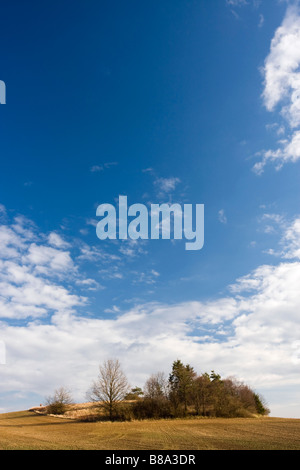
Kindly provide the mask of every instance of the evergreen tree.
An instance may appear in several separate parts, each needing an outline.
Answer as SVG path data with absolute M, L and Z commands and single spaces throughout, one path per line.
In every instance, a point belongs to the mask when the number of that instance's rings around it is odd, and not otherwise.
M 175 414 L 177 414 L 181 403 L 184 407 L 184 414 L 187 415 L 187 408 L 189 400 L 192 390 L 193 386 L 193 382 L 196 375 L 193 368 L 189 365 L 185 365 L 179 360 L 173 362 L 172 371 L 169 377 L 170 394 L 170 398 L 174 407 Z

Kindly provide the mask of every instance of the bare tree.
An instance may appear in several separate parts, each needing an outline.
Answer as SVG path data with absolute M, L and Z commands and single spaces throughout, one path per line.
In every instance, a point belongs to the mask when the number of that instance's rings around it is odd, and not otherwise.
M 88 393 L 88 397 L 92 401 L 100 403 L 108 414 L 109 418 L 112 420 L 116 413 L 118 405 L 125 397 L 129 391 L 129 385 L 126 377 L 121 368 L 120 362 L 115 359 L 109 359 L 102 364 L 99 368 L 100 373 L 97 380 L 93 383 L 91 388 Z
M 166 397 L 168 393 L 168 383 L 163 372 L 158 372 L 158 373 L 151 375 L 151 376 L 147 381 L 144 387 L 144 397 L 154 399 Z
M 58 388 L 60 389 L 55 390 L 54 395 L 46 398 L 47 412 L 51 414 L 64 414 L 68 405 L 72 405 L 73 401 L 70 391 L 63 387 Z
M 193 383 L 192 392 L 193 400 L 195 408 L 197 415 L 201 415 L 206 416 L 207 408 L 211 401 L 211 385 L 210 378 L 208 373 L 205 373 L 195 378 Z

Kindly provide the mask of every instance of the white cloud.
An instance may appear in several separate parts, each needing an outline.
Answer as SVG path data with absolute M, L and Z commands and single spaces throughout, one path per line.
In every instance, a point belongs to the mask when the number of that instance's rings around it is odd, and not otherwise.
M 282 254 L 283 257 L 289 259 L 300 259 L 300 218 L 293 220 L 293 222 L 287 229 L 282 240 L 282 243 L 284 247 Z
M 261 28 L 262 28 L 265 22 L 265 19 L 263 14 L 260 14 L 259 16 L 259 20 L 258 27 Z
M 266 253 L 284 259 L 300 259 L 300 217 L 288 222 L 286 218 L 278 214 L 264 214 L 261 219 L 269 221 L 274 222 L 275 226 L 273 225 L 267 225 L 263 228 L 264 233 L 274 233 L 278 234 L 278 231 L 282 233 L 281 239 L 279 243 L 279 247 L 277 250 L 271 249 L 267 250 Z
M 244 0 L 226 0 L 227 5 L 231 6 L 232 7 L 239 7 L 244 5 L 248 5 L 248 1 Z
M 268 162 L 274 163 L 277 170 L 281 169 L 283 165 L 289 162 L 296 163 L 300 158 L 300 73 L 299 69 L 300 65 L 300 12 L 298 4 L 289 5 L 284 19 L 281 25 L 276 31 L 271 43 L 270 53 L 266 59 L 262 70 L 264 77 L 264 90 L 262 95 L 264 103 L 268 111 L 275 112 L 278 107 L 281 115 L 288 124 L 290 131 L 285 139 L 280 140 L 277 144 L 277 148 L 265 150 L 257 154 L 262 159 L 255 164 L 253 170 L 259 175 L 263 173 L 265 167 Z M 285 126 L 278 124 L 278 135 L 283 135 L 285 132 Z
M 60 271 L 64 271 L 74 269 L 74 265 L 69 252 L 64 251 L 56 249 L 52 247 L 40 245 L 34 243 L 29 246 L 27 253 L 23 257 L 23 262 L 33 265 L 36 271 L 42 272 L 50 274 L 54 272 Z
M 300 123 L 299 107 L 300 103 L 299 90 L 300 85 L 299 80 L 300 48 L 300 19 L 298 6 L 290 6 L 287 11 L 286 15 L 282 24 L 277 30 L 271 43 L 271 49 L 264 66 L 265 86 L 263 94 L 264 101 L 266 106 L 269 111 L 273 111 L 276 105 L 286 98 L 288 102 L 289 108 L 290 123 L 294 126 Z
M 274 222 L 279 225 L 284 223 L 285 221 L 284 217 L 280 214 L 272 213 L 264 213 L 261 218 L 263 220 L 273 221 Z
M 181 182 L 179 178 L 175 177 L 171 177 L 167 178 L 159 177 L 154 182 L 154 184 L 160 196 L 164 196 L 168 195 L 174 191 L 179 183 Z
M 0 203 L 0 215 L 6 215 L 6 209 L 4 205 Z
M 237 280 L 228 290 L 228 294 L 216 299 L 168 304 L 159 302 L 141 303 L 130 309 L 123 311 L 112 304 L 111 310 L 115 315 L 109 319 L 101 317 L 101 309 L 96 318 L 83 316 L 77 310 L 87 300 L 75 294 L 62 284 L 54 283 L 48 276 L 36 276 L 36 266 L 51 265 L 48 250 L 61 251 L 41 242 L 32 242 L 6 225 L 12 240 L 11 246 L 20 256 L 13 251 L 10 259 L 0 257 L 0 314 L 2 318 L 0 340 L 5 342 L 7 366 L 2 366 L 2 393 L 19 390 L 24 394 L 38 393 L 42 399 L 58 386 L 65 385 L 71 388 L 77 400 L 85 400 L 85 393 L 91 382 L 96 376 L 99 363 L 110 356 L 119 357 L 132 385 L 141 385 L 152 372 L 163 370 L 168 374 L 173 361 L 177 358 L 192 364 L 199 373 L 214 369 L 224 376 L 235 375 L 263 393 L 273 387 L 282 388 L 282 394 L 300 385 L 299 368 L 295 360 L 297 353 L 294 346 L 299 343 L 300 275 L 300 218 L 296 218 L 285 228 L 278 214 L 265 214 L 264 219 L 278 224 L 284 230 L 280 246 L 282 259 L 278 265 L 263 265 Z M 99 287 L 94 279 L 77 277 L 74 283 L 89 290 Z M 121 274 L 117 266 L 110 264 L 101 274 L 105 276 L 117 276 Z M 143 272 L 141 282 L 151 282 L 158 278 L 158 271 Z M 276 402 L 276 412 L 288 415 L 287 405 Z M 10 324 L 9 319 L 22 319 L 22 323 Z M 299 401 L 299 395 L 295 394 L 294 399 Z
M 230 9 L 231 7 L 231 11 L 236 18 L 236 19 L 240 19 L 239 15 L 236 13 L 235 9 L 247 6 L 251 6 L 256 10 L 260 7 L 261 3 L 261 0 L 226 0 L 226 4 Z M 261 27 L 264 21 L 263 15 L 260 15 L 259 27 Z
M 285 226 L 286 226 L 287 222 L 284 216 L 280 214 L 272 213 L 265 213 L 259 218 L 259 222 L 264 225 L 263 226 L 262 231 L 267 234 L 270 233 L 281 233 Z
M 81 253 L 77 256 L 77 260 L 86 261 L 90 261 L 94 263 L 97 263 L 98 261 L 107 262 L 114 262 L 120 260 L 120 257 L 114 254 L 111 254 L 97 247 L 91 246 L 86 243 L 82 242 L 79 249 Z
M 159 278 L 159 273 L 156 271 L 152 269 L 153 270 L 142 272 L 143 271 L 133 272 L 132 271 L 131 275 L 135 275 L 135 279 L 134 277 L 132 281 L 133 284 L 137 284 L 142 283 L 146 285 L 154 285 L 157 281 L 158 276 Z
M 61 236 L 54 232 L 51 232 L 48 236 L 48 241 L 50 245 L 55 247 L 64 249 L 65 248 L 69 248 L 70 246 L 70 244 L 64 240 L 63 239 Z
M 90 218 L 86 220 L 86 224 L 88 225 L 92 225 L 90 226 L 96 227 L 98 222 L 96 219 L 92 219 Z
M 25 327 L 1 326 L 6 342 L 8 367 L 3 371 L 3 390 L 18 389 L 29 392 L 33 390 L 45 395 L 56 386 L 66 384 L 74 389 L 78 399 L 84 399 L 84 394 L 97 371 L 97 365 L 109 356 L 119 357 L 132 384 L 143 384 L 148 375 L 157 370 L 169 371 L 173 360 L 179 358 L 192 364 L 198 372 L 214 369 L 225 376 L 234 374 L 260 391 L 274 387 L 278 387 L 285 383 L 287 387 L 300 384 L 298 369 L 294 362 L 295 351 L 292 345 L 299 341 L 298 316 L 300 305 L 300 262 L 285 262 L 277 266 L 263 266 L 236 282 L 234 294 L 217 300 L 204 302 L 195 301 L 170 305 L 159 303 L 141 304 L 123 313 L 113 307 L 113 312 L 118 315 L 114 319 L 86 318 L 62 312 L 52 317 L 51 324 L 45 325 L 32 323 Z M 23 370 L 27 370 L 24 382 Z
M 108 162 L 98 165 L 94 165 L 90 168 L 90 172 L 94 173 L 99 172 L 101 172 L 105 170 L 105 169 L 109 169 L 109 168 L 117 165 L 119 163 L 115 162 Z
M 227 224 L 227 217 L 226 217 L 224 209 L 221 209 L 218 213 L 218 217 L 219 221 L 223 224 Z
M 101 165 L 95 165 L 91 167 L 90 170 L 90 171 L 94 173 L 95 172 L 100 172 L 104 170 L 103 166 Z
M 0 228 L 0 257 L 5 259 L 8 258 L 15 258 L 19 256 L 20 250 L 24 248 L 25 244 L 21 237 L 19 237 L 9 226 L 2 225 Z
M 73 294 L 65 287 L 54 282 L 54 278 L 60 279 L 68 277 L 71 271 L 73 276 L 77 275 L 77 269 L 72 260 L 70 252 L 49 246 L 48 241 L 61 246 L 67 246 L 62 238 L 51 234 L 47 237 L 42 234 L 38 234 L 35 226 L 30 220 L 18 215 L 10 224 L 0 225 L 0 318 L 18 319 L 35 318 L 51 314 L 56 310 L 68 310 L 81 305 L 85 302 L 84 298 Z
M 119 252 L 129 258 L 132 259 L 140 255 L 144 255 L 148 253 L 144 247 L 147 242 L 144 240 L 135 240 L 129 239 L 127 240 L 123 240 L 120 247 Z
M 84 279 L 80 279 L 76 280 L 76 284 L 81 286 L 84 288 L 85 288 L 90 291 L 95 291 L 105 289 L 105 287 L 99 284 L 96 280 L 88 278 Z
M 0 317 L 14 319 L 39 317 L 48 314 L 52 314 L 54 310 L 68 310 L 83 304 L 84 298 L 70 293 L 65 287 L 56 284 L 38 276 L 32 272 L 32 267 L 22 264 L 15 260 L 5 261 L 0 260 Z
M 284 164 L 289 162 L 296 163 L 300 158 L 300 129 L 291 136 L 289 140 L 285 139 L 278 142 L 279 146 L 276 150 L 270 150 L 264 151 L 259 153 L 262 157 L 261 161 L 256 163 L 253 168 L 254 172 L 261 176 L 267 163 L 270 162 L 274 163 L 276 170 L 280 170 Z

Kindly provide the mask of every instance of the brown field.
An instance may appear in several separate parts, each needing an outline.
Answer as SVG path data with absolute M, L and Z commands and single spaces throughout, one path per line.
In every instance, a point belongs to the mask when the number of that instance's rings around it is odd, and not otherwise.
M 218 418 L 210 419 L 185 419 L 150 421 L 116 422 L 99 422 L 93 423 L 40 415 L 28 411 L 0 414 L 0 450 L 132 450 L 300 450 L 300 420 L 273 418 L 247 419 L 243 418 L 225 419 Z

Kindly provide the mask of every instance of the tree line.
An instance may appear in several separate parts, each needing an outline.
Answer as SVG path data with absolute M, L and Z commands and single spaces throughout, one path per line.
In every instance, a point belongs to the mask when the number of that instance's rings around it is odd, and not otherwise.
M 255 415 L 266 416 L 270 412 L 263 397 L 254 391 L 247 385 L 232 377 L 224 379 L 218 374 L 213 371 L 199 375 L 195 371 L 193 367 L 178 360 L 173 362 L 171 371 L 168 376 L 161 372 L 150 375 L 143 388 L 138 387 L 130 388 L 128 380 L 121 367 L 119 360 L 109 359 L 99 366 L 99 376 L 92 384 L 87 393 L 87 399 L 95 403 L 102 412 L 97 415 L 112 420 L 151 419 L 172 418 L 192 416 L 213 417 L 251 417 Z M 47 399 L 47 413 L 63 414 L 73 401 L 70 393 L 64 388 L 57 389 L 53 396 Z

